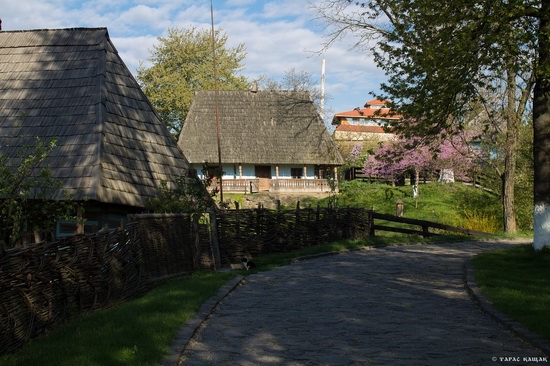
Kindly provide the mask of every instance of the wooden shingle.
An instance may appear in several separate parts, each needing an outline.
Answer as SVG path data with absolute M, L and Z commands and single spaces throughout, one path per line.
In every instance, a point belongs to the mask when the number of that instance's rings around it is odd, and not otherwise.
M 63 188 L 79 198 L 138 207 L 143 207 L 147 198 L 155 194 L 160 183 L 157 176 L 172 182 L 189 167 L 181 152 L 120 57 L 110 39 L 106 28 L 74 28 L 70 29 L 15 31 L 0 31 L 0 152 L 12 158 L 37 136 L 44 141 L 57 138 L 57 146 L 44 163 L 52 168 L 54 177 L 63 180 Z
M 276 164 L 299 164 L 342 165 L 343 161 L 338 149 L 328 132 L 308 93 L 302 92 L 280 91 L 276 92 L 266 91 L 255 92 L 243 91 L 218 91 L 218 107 L 219 113 L 222 163 Z M 218 162 L 216 118 L 216 91 L 200 91 L 195 93 L 190 109 L 178 140 L 178 145 L 190 163 Z

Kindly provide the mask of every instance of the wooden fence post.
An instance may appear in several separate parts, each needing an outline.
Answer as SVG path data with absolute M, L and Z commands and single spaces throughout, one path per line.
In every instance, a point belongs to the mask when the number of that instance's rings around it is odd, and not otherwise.
M 214 206 L 211 206 L 209 211 L 210 221 L 210 236 L 211 248 L 214 266 L 214 270 L 217 270 L 221 268 L 221 259 L 219 245 L 219 239 L 217 221 L 216 210 Z
M 373 216 L 374 212 L 373 210 L 369 210 L 368 213 L 368 220 L 369 236 L 374 237 L 375 235 L 374 222 L 374 218 Z
M 422 225 L 422 233 L 423 237 L 428 237 L 429 235 L 429 226 L 427 225 Z

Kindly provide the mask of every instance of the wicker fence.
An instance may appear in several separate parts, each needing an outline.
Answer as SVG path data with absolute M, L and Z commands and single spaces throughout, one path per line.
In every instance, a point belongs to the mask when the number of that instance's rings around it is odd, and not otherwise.
M 369 210 L 358 208 L 345 208 L 341 209 L 323 208 L 307 208 L 292 210 L 270 210 L 264 209 L 232 210 L 219 212 L 217 216 L 220 247 L 219 249 L 222 264 L 238 263 L 242 257 L 253 257 L 264 254 L 286 252 L 317 244 L 325 243 L 341 239 L 355 238 L 367 236 L 369 232 Z
M 111 306 L 144 293 L 154 282 L 200 269 L 212 269 L 240 261 L 241 257 L 289 251 L 304 247 L 339 239 L 366 236 L 369 231 L 369 211 L 362 209 L 307 208 L 292 210 L 270 210 L 262 209 L 221 211 L 207 217 L 201 225 L 197 217 L 186 214 L 134 215 L 129 217 L 129 223 L 122 228 L 89 236 L 81 235 L 16 250 L 9 250 L 0 256 L 0 354 L 15 350 L 32 338 L 76 315 Z
M 155 282 L 168 277 L 192 272 L 200 268 L 214 268 L 211 251 L 209 225 L 198 225 L 188 214 L 174 215 L 139 215 L 131 217 L 131 221 L 124 228 L 89 236 L 80 235 L 54 242 L 35 245 L 24 249 L 10 250 L 0 257 L 0 354 L 17 349 L 31 338 L 76 315 L 111 306 L 142 294 Z

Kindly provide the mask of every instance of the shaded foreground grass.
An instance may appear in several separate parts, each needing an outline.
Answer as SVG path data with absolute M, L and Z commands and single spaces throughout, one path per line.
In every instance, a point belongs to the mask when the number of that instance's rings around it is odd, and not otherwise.
M 510 249 L 481 253 L 473 258 L 473 263 L 475 270 L 475 279 L 483 294 L 492 302 L 495 307 L 513 319 L 523 324 L 530 330 L 550 341 L 550 323 L 548 316 L 550 309 L 550 250 L 534 251 L 531 244 Z
M 168 350 L 177 332 L 197 311 L 205 300 L 216 294 L 220 287 L 239 274 L 249 274 L 259 271 L 268 270 L 290 263 L 293 258 L 327 252 L 358 248 L 366 246 L 413 242 L 426 242 L 427 240 L 419 236 L 390 235 L 385 237 L 368 238 L 363 240 L 347 240 L 306 248 L 290 253 L 283 253 L 254 258 L 258 267 L 255 271 L 209 272 L 200 272 L 187 277 L 172 280 L 156 288 L 140 298 L 132 300 L 114 307 L 76 318 L 63 326 L 45 335 L 31 341 L 23 348 L 12 354 L 0 356 L 0 366 L 30 365 L 53 366 L 73 365 L 86 366 L 157 365 Z M 449 241 L 458 238 L 449 236 L 442 238 L 432 238 L 428 241 L 441 240 Z
M 140 298 L 119 305 L 115 307 L 76 318 L 65 325 L 46 335 L 33 340 L 18 352 L 0 357 L 0 365 L 39 365 L 44 366 L 65 365 L 69 366 L 156 365 L 168 349 L 177 332 L 186 321 L 195 314 L 203 302 L 216 293 L 221 286 L 234 277 L 236 273 L 216 273 L 200 272 L 187 277 L 170 281 L 156 288 Z

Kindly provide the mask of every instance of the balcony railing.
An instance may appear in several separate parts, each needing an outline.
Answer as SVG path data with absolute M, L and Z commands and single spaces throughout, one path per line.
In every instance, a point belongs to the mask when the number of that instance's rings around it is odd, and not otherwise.
M 257 193 L 259 190 L 259 179 L 224 179 L 223 182 L 223 188 L 224 192 L 235 193 Z
M 258 178 L 252 179 L 227 179 L 223 180 L 223 188 L 224 192 L 232 193 L 256 193 L 262 190 L 268 190 L 272 192 L 330 192 L 331 190 L 328 180 L 324 179 L 265 179 L 269 182 L 269 186 Z

